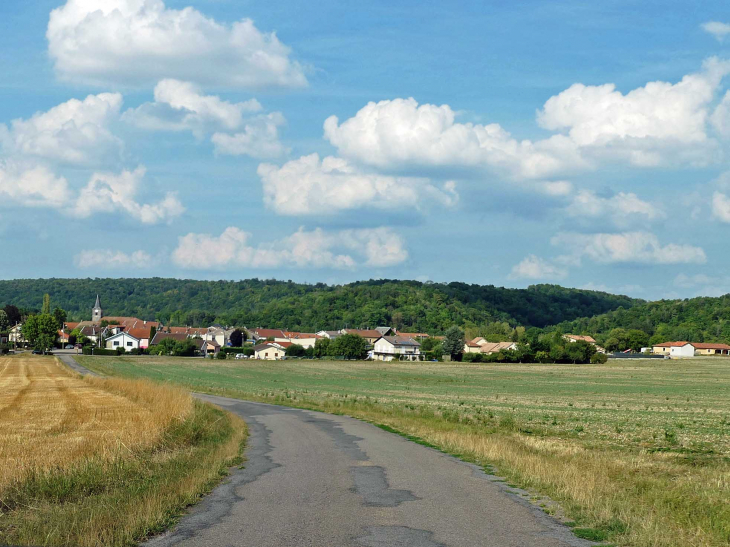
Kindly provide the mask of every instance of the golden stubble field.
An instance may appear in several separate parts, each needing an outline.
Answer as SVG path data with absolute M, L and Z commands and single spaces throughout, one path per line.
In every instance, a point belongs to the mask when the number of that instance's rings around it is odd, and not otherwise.
M 145 382 L 138 382 L 130 388 L 128 380 L 122 392 L 121 381 L 112 379 L 82 378 L 59 363 L 55 358 L 38 356 L 14 356 L 0 359 L 0 497 L 4 488 L 14 481 L 23 480 L 30 472 L 63 469 L 89 457 L 110 459 L 122 453 L 151 446 L 158 442 L 161 434 L 175 420 L 184 419 L 192 410 L 192 399 L 182 390 L 157 388 Z

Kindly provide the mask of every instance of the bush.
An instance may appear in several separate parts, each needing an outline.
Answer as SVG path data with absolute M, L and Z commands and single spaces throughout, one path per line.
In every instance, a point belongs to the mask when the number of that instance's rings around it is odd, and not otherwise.
M 223 352 L 226 354 L 237 354 L 241 353 L 245 354 L 246 350 L 252 348 L 238 347 L 225 347 L 221 348 L 221 352 Z
M 11 347 L 7 344 L 0 344 L 0 355 L 7 354 L 9 353 Z
M 605 354 L 601 353 L 595 353 L 595 354 L 591 356 L 590 362 L 593 364 L 604 364 L 607 362 L 608 358 L 609 357 Z
M 478 363 L 483 362 L 483 355 L 480 353 L 464 353 L 462 357 L 462 361 L 465 362 L 469 362 Z
M 119 348 L 117 350 L 113 350 L 101 348 L 97 348 L 89 346 L 85 346 L 82 350 L 83 355 L 109 356 L 117 356 L 121 354 L 117 351 L 120 349 L 123 351 L 121 353 L 125 353 L 124 352 L 123 348 Z
M 225 352 L 221 351 L 216 355 L 217 359 L 223 360 L 227 359 L 227 355 L 229 355 Z

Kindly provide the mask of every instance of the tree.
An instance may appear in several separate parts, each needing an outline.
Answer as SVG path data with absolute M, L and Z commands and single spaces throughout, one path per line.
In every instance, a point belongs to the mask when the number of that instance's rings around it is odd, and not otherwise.
M 368 348 L 367 340 L 359 335 L 353 334 L 345 334 L 338 337 L 330 344 L 329 351 L 329 355 L 336 356 L 341 356 L 347 359 L 363 359 L 367 356 Z
M 50 295 L 46 293 L 43 298 L 43 303 L 41 313 L 43 315 L 49 315 L 51 314 L 50 303 Z
M 155 336 L 157 332 L 157 328 L 155 326 L 151 326 L 150 328 L 149 341 L 151 343 Z
M 329 355 L 329 348 L 331 344 L 331 340 L 328 338 L 320 338 L 315 341 L 313 352 L 314 357 L 320 358 Z
M 4 310 L 0 309 L 0 332 L 5 332 L 10 326 L 10 322 L 7 314 Z
M 305 355 L 306 349 L 301 345 L 297 344 L 293 344 L 285 349 L 285 353 L 287 357 L 301 357 Z
M 79 344 L 84 345 L 88 342 L 88 338 L 81 333 L 80 329 L 77 328 L 72 330 L 69 336 L 69 343 L 74 344 Z M 71 341 L 72 337 L 74 340 L 73 342 Z
M 34 348 L 44 352 L 48 349 L 54 347 L 58 337 L 58 331 L 55 318 L 49 314 L 41 314 L 39 315 L 33 315 L 28 317 L 22 328 L 22 334 Z
M 11 328 L 22 321 L 22 316 L 19 309 L 13 305 L 7 305 L 2 309 L 7 315 L 9 325 Z
M 63 329 L 64 324 L 67 319 L 67 312 L 59 307 L 56 307 L 53 312 L 53 316 L 55 319 L 59 330 Z
M 241 330 L 237 328 L 231 333 L 230 338 L 230 342 L 233 347 L 242 347 L 244 339 L 244 336 Z
M 465 343 L 465 338 L 464 331 L 456 326 L 452 326 L 446 331 L 444 340 L 442 342 L 442 346 L 444 353 L 450 355 L 452 359 L 459 360 L 464 351 Z

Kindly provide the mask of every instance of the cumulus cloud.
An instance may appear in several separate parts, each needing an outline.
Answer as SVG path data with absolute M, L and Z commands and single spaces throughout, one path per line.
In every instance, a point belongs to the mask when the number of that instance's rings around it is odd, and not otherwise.
M 219 236 L 191 233 L 179 238 L 179 243 L 172 255 L 173 262 L 182 268 L 191 269 L 263 268 L 296 267 L 350 269 L 360 265 L 379 267 L 393 266 L 407 260 L 408 256 L 403 239 L 389 228 L 364 229 L 329 232 L 318 229 L 306 232 L 302 227 L 295 233 L 283 239 L 256 245 L 252 240 L 252 235 L 235 227 L 229 227 Z
M 677 163 L 701 165 L 718 160 L 719 144 L 707 134 L 707 125 L 711 107 L 722 79 L 730 72 L 730 62 L 711 58 L 704 62 L 700 72 L 687 75 L 678 82 L 651 82 L 625 94 L 617 90 L 614 84 L 591 86 L 578 83 L 548 99 L 537 113 L 537 124 L 555 134 L 541 140 L 518 140 L 498 124 L 458 123 L 456 112 L 448 105 L 419 104 L 412 98 L 370 102 L 352 117 L 341 122 L 335 115 L 324 122 L 324 137 L 347 159 L 382 169 L 402 169 L 440 166 L 462 168 L 484 168 L 514 179 L 542 179 L 597 167 L 602 162 L 618 160 L 645 167 Z
M 567 270 L 532 254 L 526 257 L 512 268 L 509 279 L 530 279 L 537 280 L 542 279 L 546 280 L 555 279 L 561 279 L 567 276 Z
M 65 178 L 57 176 L 45 167 L 37 166 L 26 168 L 14 163 L 0 162 L 0 203 L 15 204 L 30 207 L 39 207 L 60 208 L 66 205 L 70 197 L 70 192 L 68 184 Z
M 146 252 L 142 250 L 135 251 L 129 254 L 118 250 L 100 249 L 94 250 L 84 250 L 74 256 L 74 262 L 77 267 L 83 269 L 113 269 L 124 268 L 145 269 L 155 264 L 153 257 Z
M 119 93 L 104 93 L 97 95 L 90 95 L 83 100 L 72 99 L 52 108 L 46 112 L 38 112 L 28 119 L 17 119 L 10 122 L 10 127 L 0 123 L 0 143 L 5 154 L 52 160 L 70 164 L 94 164 L 111 156 L 119 155 L 123 145 L 122 141 L 111 133 L 109 125 L 118 118 L 123 99 Z
M 280 167 L 270 164 L 261 164 L 257 171 L 263 183 L 265 205 L 282 215 L 312 214 L 323 214 L 366 207 L 401 210 L 405 207 L 411 209 L 428 200 L 436 200 L 448 206 L 455 204 L 458 198 L 454 181 L 448 182 L 441 189 L 434 186 L 428 179 L 409 177 L 396 177 L 363 172 L 345 159 L 329 156 L 321 159 L 317 153 L 288 162 Z
M 687 290 L 691 295 L 718 297 L 730 293 L 730 277 L 726 276 L 712 276 L 705 274 L 699 274 L 689 275 L 682 273 L 675 278 L 673 283 L 675 287 Z
M 712 211 L 714 218 L 726 223 L 730 223 L 730 198 L 722 192 L 717 191 L 713 193 L 712 204 Z
M 455 123 L 456 113 L 447 105 L 418 104 L 414 98 L 370 102 L 353 117 L 340 123 L 336 116 L 329 117 L 324 124 L 324 137 L 335 146 L 343 156 L 367 164 L 385 168 L 397 167 L 410 164 L 432 166 L 489 166 L 514 176 L 530 178 L 547 176 L 572 164 L 582 163 L 569 139 L 559 135 L 536 143 L 527 140 L 517 141 L 498 124 L 483 125 Z
M 191 131 L 199 135 L 207 131 L 238 129 L 243 123 L 245 115 L 260 112 L 263 108 L 256 98 L 237 103 L 228 102 L 215 95 L 204 95 L 198 86 L 192 83 L 171 79 L 166 79 L 157 83 L 154 92 L 154 102 L 144 104 L 134 109 L 127 110 L 122 119 L 144 129 L 174 131 Z
M 181 10 L 167 8 L 162 0 L 68 0 L 64 5 L 52 11 L 47 29 L 48 50 L 58 76 L 64 80 L 92 84 L 151 85 L 161 78 L 193 80 L 201 84 L 247 88 L 270 86 L 299 87 L 307 83 L 302 67 L 290 58 L 290 49 L 279 41 L 275 33 L 261 32 L 249 18 L 230 25 L 218 22 L 189 6 Z
M 245 125 L 242 132 L 231 134 L 216 132 L 211 139 L 215 146 L 216 153 L 231 155 L 247 155 L 259 159 L 276 158 L 288 152 L 279 140 L 278 128 L 286 123 L 282 113 L 277 112 L 266 115 L 258 116 L 248 121 Z
M 564 263 L 579 263 L 582 258 L 587 258 L 599 263 L 648 263 L 661 264 L 702 263 L 706 262 L 706 254 L 702 248 L 689 245 L 673 244 L 661 245 L 657 236 L 650 232 L 639 231 L 633 232 L 585 234 L 568 232 L 558 234 L 551 239 L 551 244 L 567 252 L 559 259 Z
M 145 224 L 154 224 L 170 221 L 184 212 L 184 208 L 173 193 L 168 193 L 163 200 L 155 204 L 140 203 L 135 200 L 146 171 L 144 167 L 139 167 L 133 171 L 126 170 L 117 175 L 112 173 L 93 173 L 87 185 L 80 191 L 71 214 L 84 218 L 96 213 L 123 212 Z
M 572 218 L 604 218 L 618 226 L 623 226 L 636 221 L 649 222 L 666 217 L 665 213 L 657 206 L 643 200 L 633 193 L 620 192 L 610 197 L 603 197 L 590 190 L 580 190 L 575 195 L 564 212 Z
M 711 21 L 703 24 L 701 26 L 702 29 L 715 37 L 718 41 L 722 42 L 727 34 L 730 34 L 730 24 L 715 21 Z

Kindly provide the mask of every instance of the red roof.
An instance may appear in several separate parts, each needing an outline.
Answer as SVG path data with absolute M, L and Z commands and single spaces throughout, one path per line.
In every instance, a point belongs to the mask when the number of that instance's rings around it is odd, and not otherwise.
M 138 339 L 149 339 L 150 333 L 151 332 L 150 328 L 133 328 L 125 330 L 125 332 L 130 335 Z
M 268 337 L 275 338 L 286 338 L 286 337 L 283 331 L 279 329 L 268 329 L 259 328 L 255 329 L 251 329 L 252 332 L 256 333 L 258 337 L 265 338 L 270 338 Z
M 358 335 L 365 338 L 379 338 L 382 336 L 380 332 L 376 330 L 372 329 L 345 329 L 347 334 L 353 334 Z
M 655 344 L 654 347 L 681 347 L 686 345 L 690 343 L 686 341 L 678 341 L 676 342 L 667 342 L 660 344 Z
M 286 348 L 294 344 L 291 342 L 274 342 L 272 343 L 280 346 L 284 348 Z
M 730 345 L 719 343 L 692 343 L 693 346 L 698 349 L 713 349 L 730 350 Z

